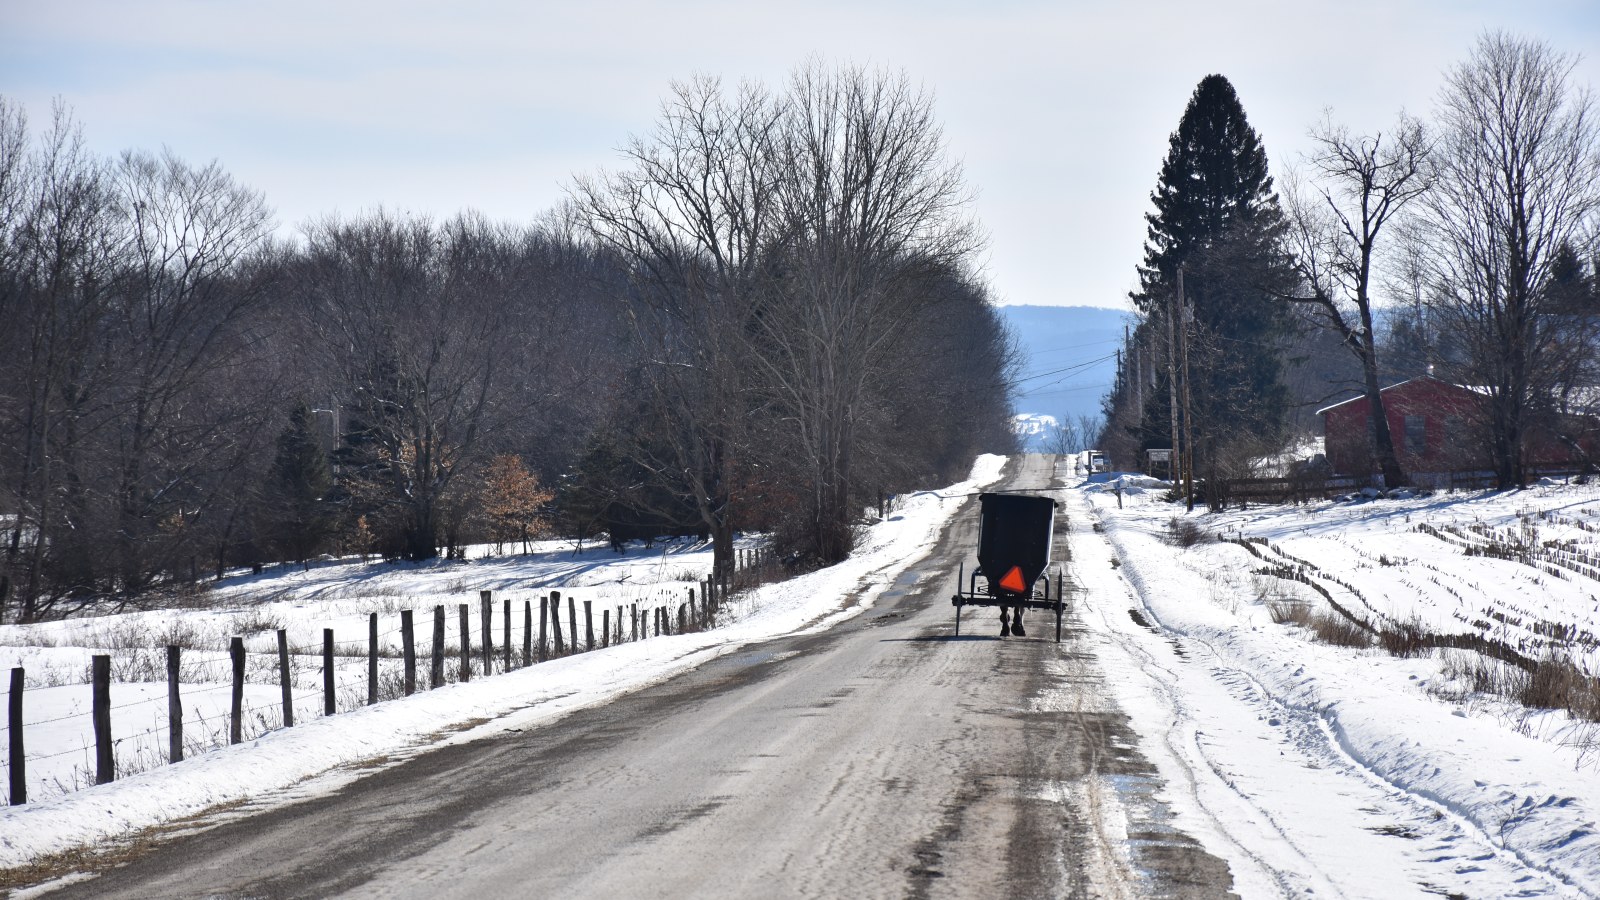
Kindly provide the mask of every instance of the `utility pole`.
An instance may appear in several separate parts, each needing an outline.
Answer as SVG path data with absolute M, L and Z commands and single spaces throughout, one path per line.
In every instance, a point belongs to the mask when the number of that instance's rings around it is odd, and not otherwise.
M 1132 383 L 1134 391 L 1134 408 L 1141 419 L 1144 411 L 1142 349 L 1131 341 L 1129 328 L 1125 323 L 1124 330 L 1124 342 L 1128 349 L 1132 371 Z
M 1182 364 L 1183 442 L 1183 473 L 1188 511 L 1194 510 L 1192 413 L 1188 356 L 1188 329 L 1193 317 L 1187 305 L 1184 293 L 1183 270 L 1181 266 L 1178 271 L 1177 288 L 1178 302 L 1181 313 L 1180 350 Z
M 1179 409 L 1177 375 L 1177 334 L 1176 325 L 1177 311 L 1176 306 L 1180 295 L 1174 295 L 1169 300 L 1167 320 L 1167 363 L 1169 390 L 1169 401 L 1171 448 L 1168 461 L 1168 477 L 1175 483 L 1180 479 L 1179 468 Z

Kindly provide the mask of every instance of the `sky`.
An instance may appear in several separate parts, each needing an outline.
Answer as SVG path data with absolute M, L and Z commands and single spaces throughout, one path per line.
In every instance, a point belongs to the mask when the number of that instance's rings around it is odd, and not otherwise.
M 1559 52 L 1590 52 L 1574 73 L 1579 84 L 1600 85 L 1600 4 L 1597 0 L 1258 2 L 868 2 L 490 2 L 151 0 L 0 0 L 0 93 L 22 103 L 36 129 L 46 125 L 55 98 L 71 107 L 91 148 L 103 153 L 166 147 L 195 164 L 217 160 L 240 181 L 263 192 L 287 235 L 311 218 L 385 208 L 442 217 L 470 207 L 498 219 L 530 221 L 563 200 L 573 176 L 620 164 L 617 147 L 651 127 L 671 81 L 701 73 L 776 84 L 808 57 L 901 70 L 934 95 L 951 156 L 962 161 L 989 242 L 982 265 L 998 303 L 1126 307 L 1145 235 L 1144 214 L 1171 134 L 1198 80 L 1216 72 L 1232 80 L 1278 174 L 1309 146 L 1305 131 L 1325 113 L 1359 133 L 1385 129 L 1400 110 L 1427 117 L 1447 68 L 1463 59 L 1484 29 L 1501 29 L 1547 41 Z

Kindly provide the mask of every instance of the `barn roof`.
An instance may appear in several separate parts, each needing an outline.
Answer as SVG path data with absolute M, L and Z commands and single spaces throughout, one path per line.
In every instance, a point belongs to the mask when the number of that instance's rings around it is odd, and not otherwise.
M 1471 387 L 1456 384 L 1442 380 L 1430 375 L 1424 375 L 1416 377 L 1381 388 L 1380 393 L 1384 393 L 1420 382 L 1430 382 L 1470 393 L 1483 393 Z M 1323 408 L 1317 410 L 1316 415 L 1322 415 L 1339 407 L 1366 399 L 1365 393 L 1361 393 L 1355 396 Z

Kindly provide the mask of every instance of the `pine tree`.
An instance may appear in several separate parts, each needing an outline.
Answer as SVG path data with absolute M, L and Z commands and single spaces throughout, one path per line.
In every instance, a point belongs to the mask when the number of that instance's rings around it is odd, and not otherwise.
M 274 550 L 285 558 L 303 562 L 316 553 L 328 536 L 333 521 L 326 499 L 332 490 L 333 480 L 326 452 L 316 432 L 312 413 L 306 405 L 300 403 L 291 413 L 289 422 L 277 440 L 276 456 L 267 478 L 266 499 L 271 519 L 267 531 Z
M 1593 315 L 1596 298 L 1596 281 L 1588 276 L 1581 258 L 1570 242 L 1563 242 L 1557 248 L 1551 264 L 1549 278 L 1545 288 L 1550 297 L 1551 310 L 1555 315 L 1584 316 Z
M 1148 233 L 1143 264 L 1139 267 L 1140 289 L 1130 297 L 1147 320 L 1142 339 L 1160 346 L 1182 268 L 1185 299 L 1195 318 L 1190 331 L 1190 377 L 1197 472 L 1214 477 L 1221 457 L 1238 455 L 1248 446 L 1270 445 L 1281 438 L 1289 397 L 1283 384 L 1280 344 L 1289 320 L 1272 293 L 1285 288 L 1293 277 L 1280 247 L 1285 224 L 1260 138 L 1249 124 L 1233 87 L 1222 75 L 1209 75 L 1199 83 L 1171 139 L 1152 200 L 1156 211 L 1147 215 Z M 1157 352 L 1159 385 L 1148 393 L 1138 432 L 1142 447 L 1170 445 L 1164 346 Z

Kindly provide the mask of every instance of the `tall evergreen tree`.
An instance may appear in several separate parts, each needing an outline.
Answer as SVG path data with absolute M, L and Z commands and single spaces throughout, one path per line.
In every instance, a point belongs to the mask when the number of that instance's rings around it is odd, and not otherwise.
M 1163 344 L 1182 269 L 1185 299 L 1194 318 L 1190 328 L 1190 382 L 1195 468 L 1202 475 L 1216 477 L 1218 461 L 1250 444 L 1272 443 L 1281 437 L 1289 398 L 1282 380 L 1281 340 L 1290 320 L 1273 296 L 1293 279 L 1281 246 L 1285 223 L 1261 141 L 1249 123 L 1234 88 L 1224 76 L 1212 74 L 1200 81 L 1172 137 L 1151 202 L 1144 262 L 1139 268 L 1140 288 L 1130 297 L 1146 318 L 1143 339 L 1153 346 Z M 1171 440 L 1165 366 L 1161 365 L 1156 390 L 1148 391 L 1139 429 L 1142 447 L 1167 446 Z M 1165 360 L 1164 346 L 1155 358 Z
M 292 410 L 289 422 L 278 438 L 275 459 L 267 477 L 266 499 L 270 521 L 267 531 L 274 551 L 285 558 L 303 562 L 318 551 L 330 532 L 332 520 L 327 499 L 333 488 L 333 480 L 326 451 L 318 437 L 312 413 L 304 403 Z

